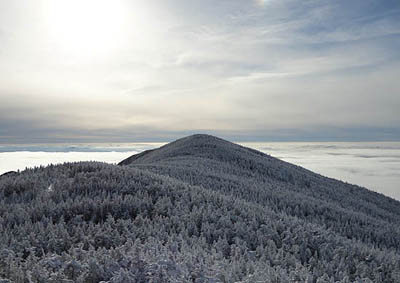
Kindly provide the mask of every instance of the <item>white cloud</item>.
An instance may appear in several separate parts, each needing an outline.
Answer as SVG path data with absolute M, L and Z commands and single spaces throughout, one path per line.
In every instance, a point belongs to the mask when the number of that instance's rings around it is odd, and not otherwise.
M 380 6 L 373 12 L 371 2 L 333 3 L 277 1 L 205 1 L 158 1 L 149 3 L 119 0 L 119 4 L 126 4 L 124 11 L 128 23 L 110 44 L 113 48 L 105 48 L 99 39 L 90 56 L 74 48 L 69 52 L 53 44 L 47 32 L 49 19 L 33 0 L 24 0 L 25 9 L 20 9 L 12 0 L 0 3 L 0 51 L 0 97 L 2 101 L 0 118 L 8 123 L 25 123 L 36 128 L 56 128 L 78 132 L 117 129 L 121 130 L 140 125 L 141 129 L 187 130 L 244 130 L 266 131 L 279 128 L 308 128 L 329 126 L 346 127 L 392 126 L 400 123 L 399 116 L 392 110 L 400 104 L 396 91 L 399 87 L 399 58 L 398 54 L 399 10 Z M 116 29 L 104 27 L 106 33 Z M 2 132 L 2 136 L 12 136 L 9 132 Z M 94 29 L 93 24 L 81 30 Z M 62 25 L 64 29 L 69 29 L 69 25 Z
M 323 175 L 363 186 L 370 189 L 400 200 L 400 194 L 397 187 L 400 182 L 400 142 L 366 143 L 309 143 L 285 143 L 240 143 L 246 146 L 256 149 L 291 163 L 296 164 Z M 105 147 L 91 144 L 84 144 L 71 146 L 59 145 L 40 145 L 0 146 L 0 170 L 0 174 L 13 170 L 22 170 L 28 167 L 77 161 L 99 161 L 111 163 L 117 163 L 135 153 L 164 145 L 159 143 L 155 144 L 111 144 Z M 44 152 L 40 149 L 53 149 L 55 152 Z

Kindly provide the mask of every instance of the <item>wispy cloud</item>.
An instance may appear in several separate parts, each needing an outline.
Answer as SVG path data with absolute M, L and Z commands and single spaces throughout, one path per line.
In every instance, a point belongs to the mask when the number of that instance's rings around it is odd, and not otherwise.
M 32 127 L 30 138 L 56 135 L 62 132 L 75 136 L 110 131 L 123 135 L 124 131 L 141 131 L 150 135 L 206 130 L 218 133 L 228 132 L 256 137 L 262 132 L 264 137 L 279 130 L 296 132 L 292 138 L 302 138 L 301 131 L 308 132 L 310 138 L 321 137 L 324 128 L 368 128 L 380 129 L 383 136 L 387 128 L 397 129 L 400 121 L 397 110 L 400 106 L 399 88 L 400 64 L 400 6 L 397 1 L 339 1 L 331 2 L 271 0 L 265 1 L 158 1 L 146 4 L 135 1 L 118 0 L 125 5 L 128 25 L 123 27 L 123 44 L 116 45 L 106 52 L 95 52 L 84 55 L 57 47 L 47 32 L 46 15 L 33 0 L 24 0 L 25 9 L 19 9 L 15 3 L 7 0 L 0 3 L 0 100 L 0 120 L 4 124 L 0 139 L 12 140 L 16 136 L 24 137 L 24 128 Z

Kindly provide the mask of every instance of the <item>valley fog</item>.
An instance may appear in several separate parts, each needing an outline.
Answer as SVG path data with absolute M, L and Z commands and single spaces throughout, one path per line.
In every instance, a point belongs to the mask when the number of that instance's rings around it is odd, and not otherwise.
M 238 144 L 255 149 L 291 163 L 298 165 L 322 175 L 359 185 L 399 200 L 400 196 L 399 186 L 400 182 L 400 142 L 288 142 L 247 142 Z M 0 174 L 10 171 L 23 170 L 30 167 L 67 162 L 86 161 L 99 161 L 109 163 L 117 163 L 133 154 L 158 147 L 165 143 L 126 143 L 122 144 L 80 144 L 76 145 L 66 144 L 26 145 L 0 145 Z

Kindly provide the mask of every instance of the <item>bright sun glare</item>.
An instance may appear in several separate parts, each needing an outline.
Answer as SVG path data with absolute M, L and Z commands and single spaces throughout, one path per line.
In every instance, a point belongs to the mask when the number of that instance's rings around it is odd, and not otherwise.
M 126 2 L 122 0 L 45 0 L 44 11 L 47 21 L 48 35 L 51 42 L 56 48 L 67 54 L 86 58 L 91 56 L 104 55 L 110 52 L 115 48 L 121 45 L 124 37 L 124 28 L 126 28 Z

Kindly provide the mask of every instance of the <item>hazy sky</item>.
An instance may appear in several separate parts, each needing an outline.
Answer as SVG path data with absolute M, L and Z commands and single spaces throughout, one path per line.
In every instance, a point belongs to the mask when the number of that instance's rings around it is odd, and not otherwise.
M 196 132 L 206 132 L 237 140 L 400 140 L 400 0 L 306 1 L 262 0 L 179 0 L 141 1 L 113 0 L 0 0 L 0 143 L 71 141 L 120 141 L 165 140 Z

